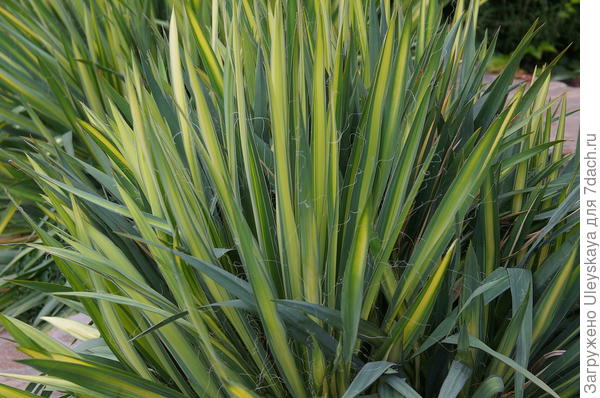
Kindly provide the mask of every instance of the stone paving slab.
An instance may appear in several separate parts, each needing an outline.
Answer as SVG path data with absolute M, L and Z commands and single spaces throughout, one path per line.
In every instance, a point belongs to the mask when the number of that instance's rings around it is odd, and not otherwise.
M 560 95 L 566 91 L 567 108 L 567 112 L 576 111 L 574 114 L 567 116 L 565 126 L 565 136 L 566 142 L 564 143 L 563 152 L 568 153 L 574 153 L 576 149 L 577 139 L 579 134 L 580 124 L 580 87 L 571 87 L 564 85 L 567 87 L 556 87 L 552 92 L 552 86 L 549 96 L 553 98 Z M 555 122 L 553 125 L 555 130 L 559 122 Z
M 548 95 L 548 100 L 557 98 L 566 93 L 567 109 L 567 113 L 574 111 L 576 112 L 568 116 L 567 116 L 565 124 L 565 141 L 563 145 L 563 153 L 574 153 L 576 149 L 577 138 L 579 133 L 580 121 L 580 114 L 578 111 L 580 107 L 580 88 L 569 86 L 563 82 L 557 81 L 551 81 L 549 86 Z M 498 76 L 494 74 L 486 74 L 484 77 L 484 82 L 490 83 Z M 555 137 L 558 124 L 558 120 L 552 124 L 552 136 Z M 515 80 L 515 83 L 524 81 L 522 80 Z
M 27 366 L 16 361 L 20 359 L 25 359 L 28 357 L 18 350 L 10 335 L 5 331 L 0 332 L 0 373 L 9 373 L 29 375 L 35 375 L 40 373 Z M 63 344 L 70 347 L 74 346 L 76 342 L 74 338 L 61 330 L 53 328 L 47 334 Z M 28 384 L 28 382 L 16 379 L 4 377 L 0 376 L 0 383 L 20 389 L 24 389 Z M 84 323 L 88 323 L 91 319 L 83 314 L 76 314 L 67 318 Z
M 37 374 L 37 371 L 15 361 L 19 359 L 24 359 L 28 357 L 17 350 L 8 333 L 5 331 L 0 334 L 0 373 L 7 373 L 26 374 L 30 375 Z M 24 381 L 0 376 L 0 384 L 5 384 L 17 388 L 24 389 L 28 383 Z

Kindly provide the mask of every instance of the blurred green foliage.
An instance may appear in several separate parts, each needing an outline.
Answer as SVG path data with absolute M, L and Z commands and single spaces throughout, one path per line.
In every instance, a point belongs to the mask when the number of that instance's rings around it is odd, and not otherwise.
M 497 66 L 502 64 L 502 55 L 510 53 L 534 21 L 538 19 L 544 24 L 543 28 L 528 48 L 528 55 L 523 59 L 522 67 L 530 71 L 536 66 L 550 61 L 567 46 L 571 46 L 561 60 L 555 72 L 557 78 L 569 79 L 579 74 L 579 0 L 490 0 L 481 6 L 479 20 L 479 31 L 482 35 L 487 28 L 489 34 L 501 29 L 496 48 L 498 55 L 494 63 Z

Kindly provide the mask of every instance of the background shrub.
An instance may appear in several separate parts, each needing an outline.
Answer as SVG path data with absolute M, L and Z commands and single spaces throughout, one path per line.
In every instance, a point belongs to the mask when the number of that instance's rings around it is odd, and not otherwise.
M 485 28 L 493 33 L 500 28 L 500 34 L 496 49 L 502 55 L 509 54 L 534 21 L 539 19 L 544 25 L 536 37 L 529 46 L 527 53 L 523 60 L 522 67 L 531 72 L 535 66 L 550 62 L 555 55 L 570 45 L 569 49 L 561 60 L 555 72 L 555 78 L 571 78 L 579 74 L 579 0 L 490 0 L 481 6 L 479 21 L 480 34 Z

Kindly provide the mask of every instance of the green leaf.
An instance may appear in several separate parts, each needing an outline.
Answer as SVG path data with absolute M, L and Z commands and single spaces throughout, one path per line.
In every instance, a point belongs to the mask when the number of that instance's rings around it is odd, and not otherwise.
M 493 398 L 504 391 L 504 384 L 502 378 L 497 376 L 491 376 L 482 382 L 473 395 L 473 398 Z
M 396 376 L 386 377 L 386 383 L 399 393 L 405 398 L 421 398 L 421 396 L 407 383 L 405 379 Z
M 521 366 L 513 360 L 493 350 L 478 339 L 477 339 L 469 335 L 469 345 L 473 348 L 479 349 L 506 364 L 519 373 L 522 374 L 547 393 L 556 398 L 560 398 L 552 389 L 536 376 Z M 442 343 L 453 344 L 458 344 L 458 339 L 456 335 L 444 339 Z
M 364 365 L 360 370 L 342 397 L 343 398 L 352 398 L 356 397 L 381 377 L 387 370 L 396 365 L 394 363 L 383 361 L 379 361 L 377 362 L 371 362 Z
M 150 381 L 137 377 L 125 372 L 105 366 L 96 365 L 92 366 L 86 364 L 63 362 L 41 359 L 31 359 L 21 361 L 32 367 L 53 377 L 57 377 L 87 388 L 91 387 L 95 390 L 103 394 L 110 396 L 130 397 L 131 398 L 143 396 L 152 397 L 171 397 L 175 398 L 184 397 L 180 393 Z
M 454 360 L 447 375 L 442 384 L 438 397 L 440 398 L 444 397 L 455 398 L 461 391 L 470 377 L 473 370 L 460 361 Z

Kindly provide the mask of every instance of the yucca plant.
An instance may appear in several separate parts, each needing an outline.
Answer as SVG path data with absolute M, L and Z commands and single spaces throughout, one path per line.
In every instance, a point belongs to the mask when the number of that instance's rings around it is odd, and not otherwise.
M 512 78 L 538 26 L 533 26 L 513 53 L 505 71 L 489 86 L 481 82 L 496 39 L 475 42 L 479 2 L 456 1 L 452 18 L 442 20 L 443 1 L 164 1 L 112 1 L 8 0 L 0 9 L 10 45 L 1 48 L 14 70 L 0 72 L 7 125 L 40 139 L 28 140 L 29 149 L 1 149 L 0 156 L 19 173 L 27 174 L 43 193 L 43 219 L 25 210 L 20 213 L 40 241 L 27 246 L 52 256 L 68 284 L 11 281 L 68 304 L 92 317 L 93 327 L 53 319 L 84 342 L 71 350 L 11 316 L 0 318 L 40 376 L 12 375 L 32 382 L 28 393 L 0 385 L 0 395 L 25 398 L 57 390 L 78 397 L 497 397 L 576 396 L 578 389 L 578 163 L 573 155 L 562 155 L 566 110 L 564 98 L 546 101 L 553 63 L 538 70 L 532 83 L 513 85 Z M 21 205 L 9 191 L 7 196 L 16 210 Z M 71 130 L 72 146 L 59 138 Z M 551 122 L 558 120 L 556 138 L 551 133 Z

